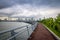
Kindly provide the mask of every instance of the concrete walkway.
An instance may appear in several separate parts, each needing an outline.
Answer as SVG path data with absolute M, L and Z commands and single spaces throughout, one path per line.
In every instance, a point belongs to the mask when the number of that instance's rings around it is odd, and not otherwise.
M 40 22 L 37 27 L 28 39 L 29 40 L 58 40 L 45 28 Z

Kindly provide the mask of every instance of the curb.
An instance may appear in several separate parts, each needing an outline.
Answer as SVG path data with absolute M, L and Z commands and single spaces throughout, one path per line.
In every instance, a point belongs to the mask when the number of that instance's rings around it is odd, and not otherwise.
M 53 36 L 57 38 L 57 40 L 60 40 L 60 38 L 53 32 L 46 26 L 43 24 L 43 25 L 47 30 L 51 32 Z

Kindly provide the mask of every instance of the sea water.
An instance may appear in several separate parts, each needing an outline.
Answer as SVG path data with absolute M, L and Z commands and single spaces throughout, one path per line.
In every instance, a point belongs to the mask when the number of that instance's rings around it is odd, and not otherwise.
M 25 26 L 28 25 L 31 26 L 31 24 L 25 23 L 24 22 L 0 22 L 0 33 L 1 31 L 8 30 L 8 29 L 17 28 L 17 27 L 22 27 L 22 26 Z M 20 33 L 19 35 L 16 36 L 16 40 L 27 40 L 27 39 L 29 35 L 28 35 L 28 32 L 26 27 L 22 28 L 22 29 L 15 30 L 16 32 L 22 32 L 22 33 Z M 8 39 L 11 36 L 11 32 L 6 33 L 0 36 L 0 40 L 5 40 Z M 30 34 L 32 33 L 32 28 L 31 27 L 29 27 L 29 32 L 30 32 Z M 26 31 L 24 31 L 25 29 Z M 23 30 L 24 32 L 22 32 Z M 24 28 L 26 28 L 24 29 Z

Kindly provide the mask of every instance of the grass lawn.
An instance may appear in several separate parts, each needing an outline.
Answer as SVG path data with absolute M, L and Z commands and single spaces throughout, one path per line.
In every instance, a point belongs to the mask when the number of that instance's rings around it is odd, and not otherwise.
M 60 32 L 56 30 L 55 30 L 51 27 L 47 27 L 53 32 L 60 38 Z
M 53 32 L 60 38 L 60 32 L 56 30 L 51 27 L 48 27 L 46 24 L 46 28 L 47 27 Z M 45 25 L 44 22 L 43 24 Z M 40 23 L 40 22 L 39 21 L 39 23 Z

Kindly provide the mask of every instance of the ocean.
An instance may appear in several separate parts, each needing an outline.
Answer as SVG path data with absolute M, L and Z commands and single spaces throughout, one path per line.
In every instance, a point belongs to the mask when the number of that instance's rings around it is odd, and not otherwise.
M 15 30 L 16 34 L 18 32 L 23 32 L 21 33 L 20 34 L 16 36 L 16 40 L 27 40 L 28 38 L 31 34 L 33 32 L 31 24 L 26 23 L 22 22 L 0 22 L 0 32 L 6 30 L 14 28 L 16 28 L 28 25 L 29 27 L 28 28 L 28 32 L 26 27 L 25 27 L 21 29 Z M 9 38 L 10 36 L 11 38 L 11 32 L 7 32 L 9 33 L 5 33 L 0 36 L 0 40 L 5 40 Z M 29 30 L 29 35 L 28 33 Z M 26 30 L 26 31 L 25 32 L 25 30 Z

